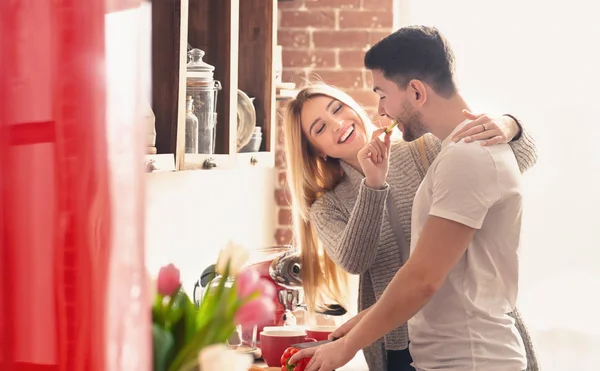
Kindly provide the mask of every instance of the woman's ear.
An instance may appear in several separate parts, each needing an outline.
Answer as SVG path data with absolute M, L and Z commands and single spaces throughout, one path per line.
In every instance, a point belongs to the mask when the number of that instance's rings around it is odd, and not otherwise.
M 416 105 L 420 107 L 424 105 L 427 100 L 427 90 L 425 84 L 420 80 L 414 79 L 409 82 L 410 96 L 414 101 Z

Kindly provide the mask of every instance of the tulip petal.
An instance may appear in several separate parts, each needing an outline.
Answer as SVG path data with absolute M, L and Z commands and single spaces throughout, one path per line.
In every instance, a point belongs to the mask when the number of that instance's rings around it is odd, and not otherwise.
M 246 269 L 239 274 L 236 279 L 236 283 L 238 295 L 240 299 L 245 299 L 254 292 L 255 292 L 258 287 L 260 281 L 260 277 L 258 272 L 254 269 Z
M 274 317 L 276 307 L 272 299 L 262 297 L 251 301 L 241 307 L 236 313 L 235 319 L 237 324 L 241 324 L 243 328 L 247 326 L 260 325 L 268 324 Z
M 160 268 L 157 279 L 157 289 L 158 293 L 164 296 L 170 296 L 177 292 L 181 286 L 180 275 L 180 271 L 173 264 L 169 264 Z

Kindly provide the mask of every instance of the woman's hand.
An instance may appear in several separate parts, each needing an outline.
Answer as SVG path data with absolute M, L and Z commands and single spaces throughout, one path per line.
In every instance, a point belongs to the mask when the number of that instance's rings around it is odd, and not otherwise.
M 481 145 L 486 146 L 507 143 L 520 133 L 520 127 L 510 116 L 491 116 L 487 114 L 475 114 L 463 109 L 464 116 L 471 121 L 465 125 L 453 135 L 452 141 L 457 142 L 464 138 L 465 142 L 481 141 Z
M 373 132 L 370 142 L 359 151 L 357 158 L 365 176 L 365 183 L 369 188 L 379 189 L 383 188 L 386 180 L 389 166 L 389 159 L 391 143 L 390 140 L 391 132 L 385 135 L 384 140 L 379 139 L 379 136 L 385 132 L 386 128 L 381 128 Z

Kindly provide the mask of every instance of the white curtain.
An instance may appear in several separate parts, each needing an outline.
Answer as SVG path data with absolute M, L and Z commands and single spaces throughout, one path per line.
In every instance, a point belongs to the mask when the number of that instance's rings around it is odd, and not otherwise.
M 107 371 L 146 371 L 152 368 L 152 355 L 150 303 L 145 263 L 144 224 L 145 185 L 144 162 L 144 151 L 147 135 L 143 108 L 150 103 L 150 34 L 151 8 L 149 3 L 144 1 L 107 0 L 107 4 L 118 10 L 105 16 L 105 32 L 107 95 L 107 136 L 112 204 L 112 246 L 109 276 L 109 288 L 106 309 L 109 320 L 106 330 L 108 340 L 106 357 Z
M 521 119 L 527 129 L 535 136 L 540 153 L 539 164 L 525 175 L 525 200 L 519 306 L 531 331 L 544 371 L 581 370 L 598 370 L 600 342 L 600 219 L 596 214 L 600 206 L 600 126 L 597 109 L 600 105 L 600 39 L 599 4 L 584 0 L 552 2 L 537 0 L 398 0 L 396 4 L 396 25 L 418 24 L 435 25 L 447 36 L 453 46 L 457 60 L 457 82 L 472 107 L 479 112 L 512 113 Z

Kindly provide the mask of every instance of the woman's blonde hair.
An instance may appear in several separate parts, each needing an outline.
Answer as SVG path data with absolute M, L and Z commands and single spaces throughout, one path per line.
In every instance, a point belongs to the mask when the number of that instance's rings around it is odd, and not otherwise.
M 302 130 L 301 117 L 304 104 L 312 98 L 322 96 L 333 98 L 354 110 L 360 118 L 365 129 L 372 124 L 367 114 L 354 99 L 342 91 L 325 84 L 313 84 L 305 87 L 288 104 L 285 110 L 283 124 L 288 183 L 291 193 L 294 219 L 295 241 L 301 252 L 301 272 L 305 301 L 310 313 L 330 299 L 348 309 L 348 274 L 333 262 L 324 250 L 309 219 L 310 208 L 317 199 L 326 192 L 334 189 L 342 179 L 344 173 L 339 159 L 331 158 L 324 159 L 317 150 L 309 141 Z

